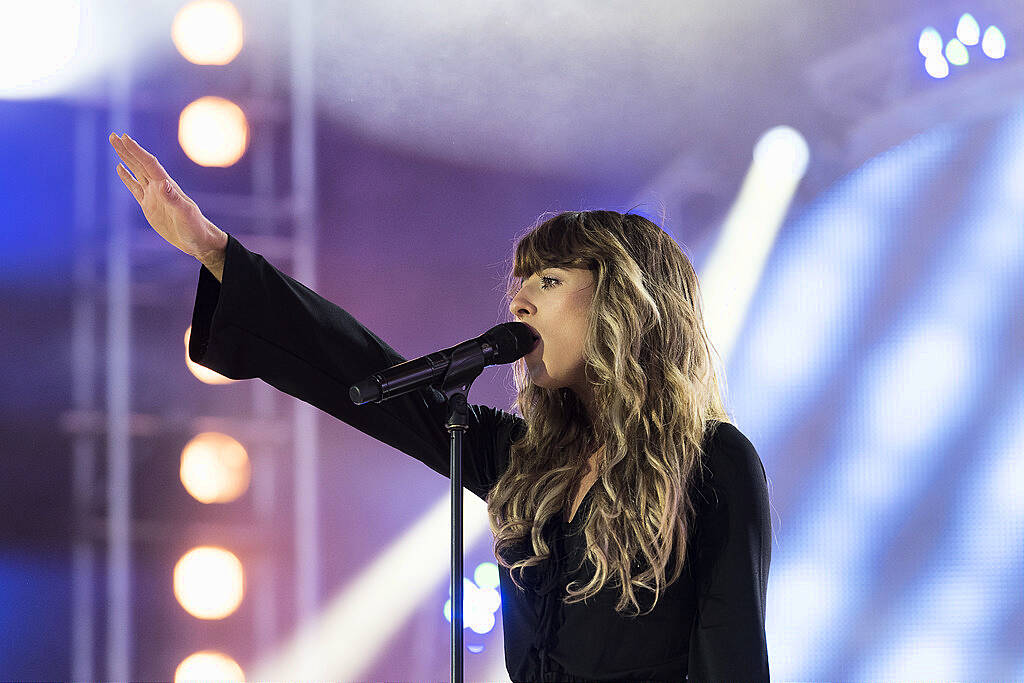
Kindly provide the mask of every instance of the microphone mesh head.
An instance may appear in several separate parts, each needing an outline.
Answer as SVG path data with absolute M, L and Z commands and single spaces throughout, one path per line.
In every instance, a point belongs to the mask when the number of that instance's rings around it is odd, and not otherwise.
M 494 326 L 483 335 L 497 351 L 496 356 L 490 360 L 490 364 L 499 364 L 510 363 L 527 354 L 535 346 L 535 336 L 528 326 L 519 322 L 508 322 Z

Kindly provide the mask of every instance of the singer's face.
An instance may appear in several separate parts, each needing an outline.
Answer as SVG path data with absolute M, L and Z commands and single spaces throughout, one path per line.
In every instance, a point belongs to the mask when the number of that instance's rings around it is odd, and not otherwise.
M 581 391 L 587 391 L 584 374 L 583 347 L 595 286 L 593 272 L 587 269 L 569 268 L 545 268 L 526 279 L 510 305 L 510 311 L 518 320 L 531 326 L 541 338 L 533 350 L 524 359 L 533 383 L 548 389 L 569 387 L 582 397 Z

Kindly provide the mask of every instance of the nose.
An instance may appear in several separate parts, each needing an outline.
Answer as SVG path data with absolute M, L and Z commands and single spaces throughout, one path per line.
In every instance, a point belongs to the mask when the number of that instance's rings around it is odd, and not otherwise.
M 532 315 L 535 311 L 533 304 L 524 296 L 522 287 L 510 303 L 510 313 L 517 318 L 524 315 Z

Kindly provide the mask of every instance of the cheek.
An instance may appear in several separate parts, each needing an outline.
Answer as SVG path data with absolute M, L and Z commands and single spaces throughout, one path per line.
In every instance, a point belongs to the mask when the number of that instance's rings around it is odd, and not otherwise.
M 561 320 L 555 340 L 557 345 L 555 350 L 559 359 L 565 363 L 571 363 L 581 360 L 583 351 L 584 341 L 587 330 L 587 319 L 575 312 L 564 316 Z

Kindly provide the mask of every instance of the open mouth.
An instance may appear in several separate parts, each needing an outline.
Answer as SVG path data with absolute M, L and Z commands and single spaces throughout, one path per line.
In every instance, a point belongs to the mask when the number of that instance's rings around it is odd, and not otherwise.
M 530 352 L 534 350 L 539 346 L 541 340 L 541 336 L 531 329 L 533 338 L 533 342 L 530 348 Z

